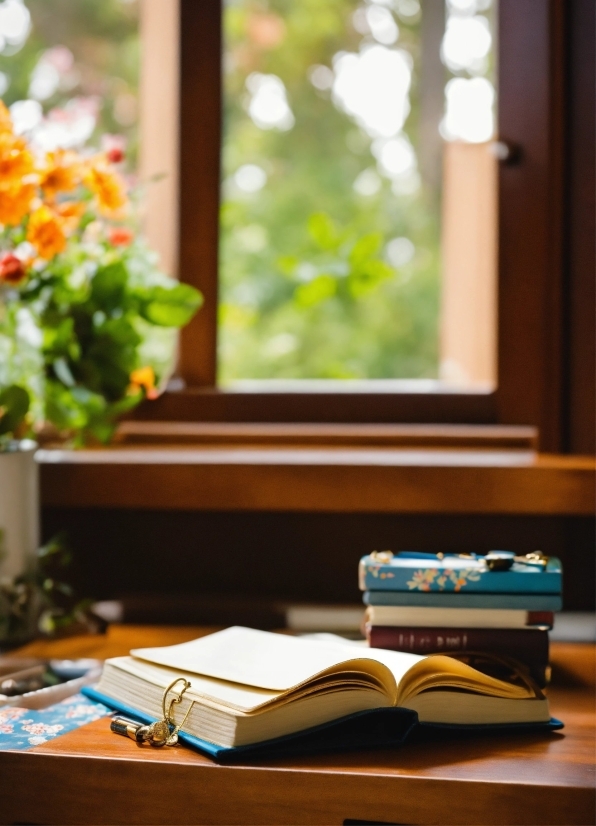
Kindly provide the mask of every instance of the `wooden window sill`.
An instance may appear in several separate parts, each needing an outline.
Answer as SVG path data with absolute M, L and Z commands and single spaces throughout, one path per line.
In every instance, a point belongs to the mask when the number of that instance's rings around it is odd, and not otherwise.
M 594 508 L 596 465 L 593 457 L 538 454 L 530 446 L 532 433 L 503 429 L 501 447 L 497 438 L 491 446 L 488 432 L 463 444 L 449 447 L 444 429 L 428 430 L 426 440 L 402 428 L 402 433 L 379 430 L 376 435 L 353 429 L 324 443 L 322 434 L 311 429 L 302 432 L 303 440 L 278 431 L 252 433 L 221 429 L 214 433 L 198 430 L 185 443 L 180 432 L 169 440 L 147 444 L 121 437 L 120 444 L 104 449 L 80 450 L 40 449 L 42 502 L 45 506 L 139 508 L 221 511 L 272 511 L 390 513 L 592 515 Z

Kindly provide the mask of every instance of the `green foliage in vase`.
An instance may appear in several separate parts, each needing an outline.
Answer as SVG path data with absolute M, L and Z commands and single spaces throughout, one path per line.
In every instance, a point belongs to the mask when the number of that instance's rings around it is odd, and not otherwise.
M 34 331 L 38 332 L 41 357 L 43 362 L 42 401 L 38 400 L 38 417 L 52 423 L 58 430 L 73 434 L 77 443 L 93 438 L 104 443 L 109 440 L 119 416 L 132 408 L 146 396 L 153 397 L 162 378 L 168 376 L 175 350 L 175 329 L 188 322 L 200 305 L 201 297 L 194 288 L 176 282 L 161 273 L 154 256 L 140 240 L 125 248 L 113 248 L 105 236 L 90 241 L 83 238 L 70 241 L 66 250 L 40 269 L 34 271 L 19 289 L 6 290 L 0 300 L 30 312 Z M 5 416 L 0 423 L 11 424 Z M 34 390 L 37 376 L 32 375 Z
M 29 394 L 24 388 L 17 385 L 11 385 L 0 391 L 0 449 L 13 435 L 18 434 L 25 421 L 30 405 L 30 399 Z
M 0 352 L 6 357 L 0 370 L 0 388 L 18 384 L 30 395 L 32 423 L 49 423 L 78 443 L 91 440 L 109 442 L 118 418 L 144 398 L 157 395 L 160 383 L 166 380 L 175 354 L 175 331 L 190 320 L 203 300 L 196 289 L 168 278 L 159 270 L 157 259 L 137 233 L 135 205 L 122 170 L 123 150 L 114 146 L 102 152 L 45 151 L 36 146 L 34 129 L 25 139 L 16 132 L 8 110 L 0 100 L 0 167 L 6 171 L 0 185 Z M 13 408 L 20 393 L 14 389 L 5 391 Z M 10 409 L 3 416 L 7 433 L 11 428 Z

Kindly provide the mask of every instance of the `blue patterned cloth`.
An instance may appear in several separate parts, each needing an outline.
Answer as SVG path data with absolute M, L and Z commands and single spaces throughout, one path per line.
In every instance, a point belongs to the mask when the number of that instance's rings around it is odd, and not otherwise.
M 0 750 L 22 750 L 31 748 L 112 713 L 105 705 L 92 701 L 79 693 L 49 707 L 38 711 L 16 707 L 0 707 Z

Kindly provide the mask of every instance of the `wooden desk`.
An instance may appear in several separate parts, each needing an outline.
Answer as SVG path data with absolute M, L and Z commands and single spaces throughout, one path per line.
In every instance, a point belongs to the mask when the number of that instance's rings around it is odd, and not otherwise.
M 361 821 L 401 824 L 586 824 L 595 823 L 594 766 L 594 646 L 553 643 L 553 685 L 550 691 L 552 713 L 566 723 L 565 731 L 548 735 L 506 735 L 435 740 L 420 738 L 395 751 L 359 752 L 223 768 L 184 748 L 142 751 L 131 741 L 111 735 L 103 719 L 26 752 L 0 752 L 0 819 L 1 823 L 126 824 L 338 824 Z M 29 646 L 22 652 L 55 656 L 111 656 L 125 653 L 134 646 L 180 642 L 205 633 L 207 629 L 155 629 L 114 626 L 106 638 L 81 638 Z

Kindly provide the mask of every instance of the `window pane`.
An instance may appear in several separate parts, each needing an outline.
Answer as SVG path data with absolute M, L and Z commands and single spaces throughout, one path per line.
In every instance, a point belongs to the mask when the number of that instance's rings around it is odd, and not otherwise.
M 100 136 L 115 135 L 125 143 L 130 168 L 134 168 L 138 150 L 137 134 L 139 65 L 138 4 L 136 0 L 3 0 L 0 4 L 0 96 L 11 108 L 16 126 L 29 130 L 44 116 L 45 120 L 35 132 L 36 144 L 49 151 L 58 147 L 81 146 L 87 142 L 97 145 Z
M 494 164 L 487 142 L 493 137 L 493 10 L 488 0 L 422 0 L 321 0 L 229 0 L 225 5 L 225 124 L 221 256 L 219 380 L 283 378 L 446 378 L 459 382 L 490 380 L 494 371 Z M 483 272 L 477 272 L 477 261 L 486 261 Z

